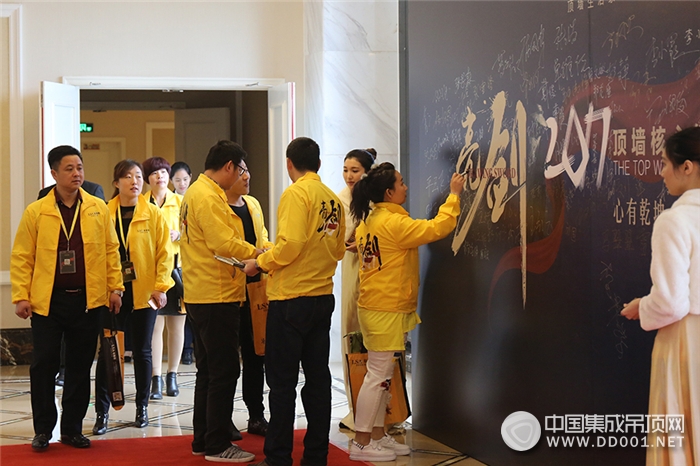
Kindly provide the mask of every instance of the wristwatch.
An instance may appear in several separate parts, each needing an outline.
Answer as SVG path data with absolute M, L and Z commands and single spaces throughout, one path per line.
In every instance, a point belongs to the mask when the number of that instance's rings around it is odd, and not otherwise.
M 255 261 L 255 267 L 258 271 L 258 272 L 262 273 L 265 271 L 258 265 L 257 258 Z
M 123 297 L 123 291 L 121 290 L 113 290 L 112 293 L 117 295 L 121 297 Z

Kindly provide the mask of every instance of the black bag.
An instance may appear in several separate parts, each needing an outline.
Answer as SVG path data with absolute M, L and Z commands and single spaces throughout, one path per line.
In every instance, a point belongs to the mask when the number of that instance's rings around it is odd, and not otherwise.
M 112 405 L 116 410 L 120 410 L 125 404 L 123 382 L 123 358 L 124 332 L 116 330 L 116 319 L 114 314 L 110 312 L 111 320 L 111 328 L 104 328 L 101 337 L 101 356 L 104 361 L 107 380 L 107 388 L 108 396 Z
M 171 275 L 175 283 L 174 288 L 177 293 L 178 298 L 184 298 L 184 287 L 182 279 L 182 267 L 177 267 L 178 261 L 178 254 L 175 257 L 175 267 L 174 267 Z

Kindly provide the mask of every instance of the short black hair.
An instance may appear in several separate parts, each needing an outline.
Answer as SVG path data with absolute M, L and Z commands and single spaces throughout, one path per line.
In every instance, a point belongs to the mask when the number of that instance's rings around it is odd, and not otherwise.
M 217 171 L 221 169 L 230 161 L 235 165 L 239 165 L 241 161 L 247 157 L 247 154 L 242 147 L 238 144 L 229 140 L 220 140 L 210 149 L 205 162 L 205 170 L 210 170 Z
M 314 140 L 307 137 L 298 137 L 291 141 L 286 150 L 286 157 L 290 159 L 295 168 L 300 171 L 311 171 L 315 173 L 318 172 L 320 164 L 320 149 L 318 145 Z
M 67 145 L 62 145 L 54 148 L 49 152 L 48 157 L 48 161 L 49 165 L 53 170 L 57 170 L 63 157 L 73 155 L 79 156 L 82 162 L 82 156 L 79 150 L 71 146 Z

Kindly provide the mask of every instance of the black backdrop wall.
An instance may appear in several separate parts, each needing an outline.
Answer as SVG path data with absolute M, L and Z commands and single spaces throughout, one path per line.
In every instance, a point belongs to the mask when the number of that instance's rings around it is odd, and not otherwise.
M 646 415 L 653 335 L 618 315 L 624 303 L 649 291 L 650 238 L 655 217 L 673 203 L 660 178 L 661 141 L 680 127 L 700 124 L 700 2 L 546 1 L 534 2 L 412 1 L 402 3 L 405 77 L 404 113 L 407 129 L 408 155 L 402 168 L 409 184 L 409 208 L 414 217 L 432 217 L 447 193 L 450 175 L 455 169 L 470 174 L 455 235 L 421 250 L 422 284 L 419 308 L 423 322 L 414 338 L 414 428 L 490 465 L 610 465 L 643 463 L 644 447 L 549 447 L 555 434 L 567 437 L 623 436 L 608 429 L 579 434 L 547 430 L 547 416 L 579 415 L 584 428 L 593 426 L 604 416 Z M 503 421 L 516 410 L 532 413 L 542 426 L 542 440 L 530 451 L 516 452 L 505 444 L 500 433 Z M 617 417 L 626 424 L 634 418 Z

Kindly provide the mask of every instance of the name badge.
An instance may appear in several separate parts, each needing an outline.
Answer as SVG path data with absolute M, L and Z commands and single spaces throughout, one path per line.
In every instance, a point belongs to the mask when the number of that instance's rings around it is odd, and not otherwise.
M 133 281 L 137 278 L 135 272 L 134 266 L 132 261 L 123 261 L 121 264 L 122 269 L 123 281 L 125 283 Z
M 59 256 L 59 274 L 69 274 L 76 273 L 75 251 L 71 250 L 65 251 L 60 251 Z

